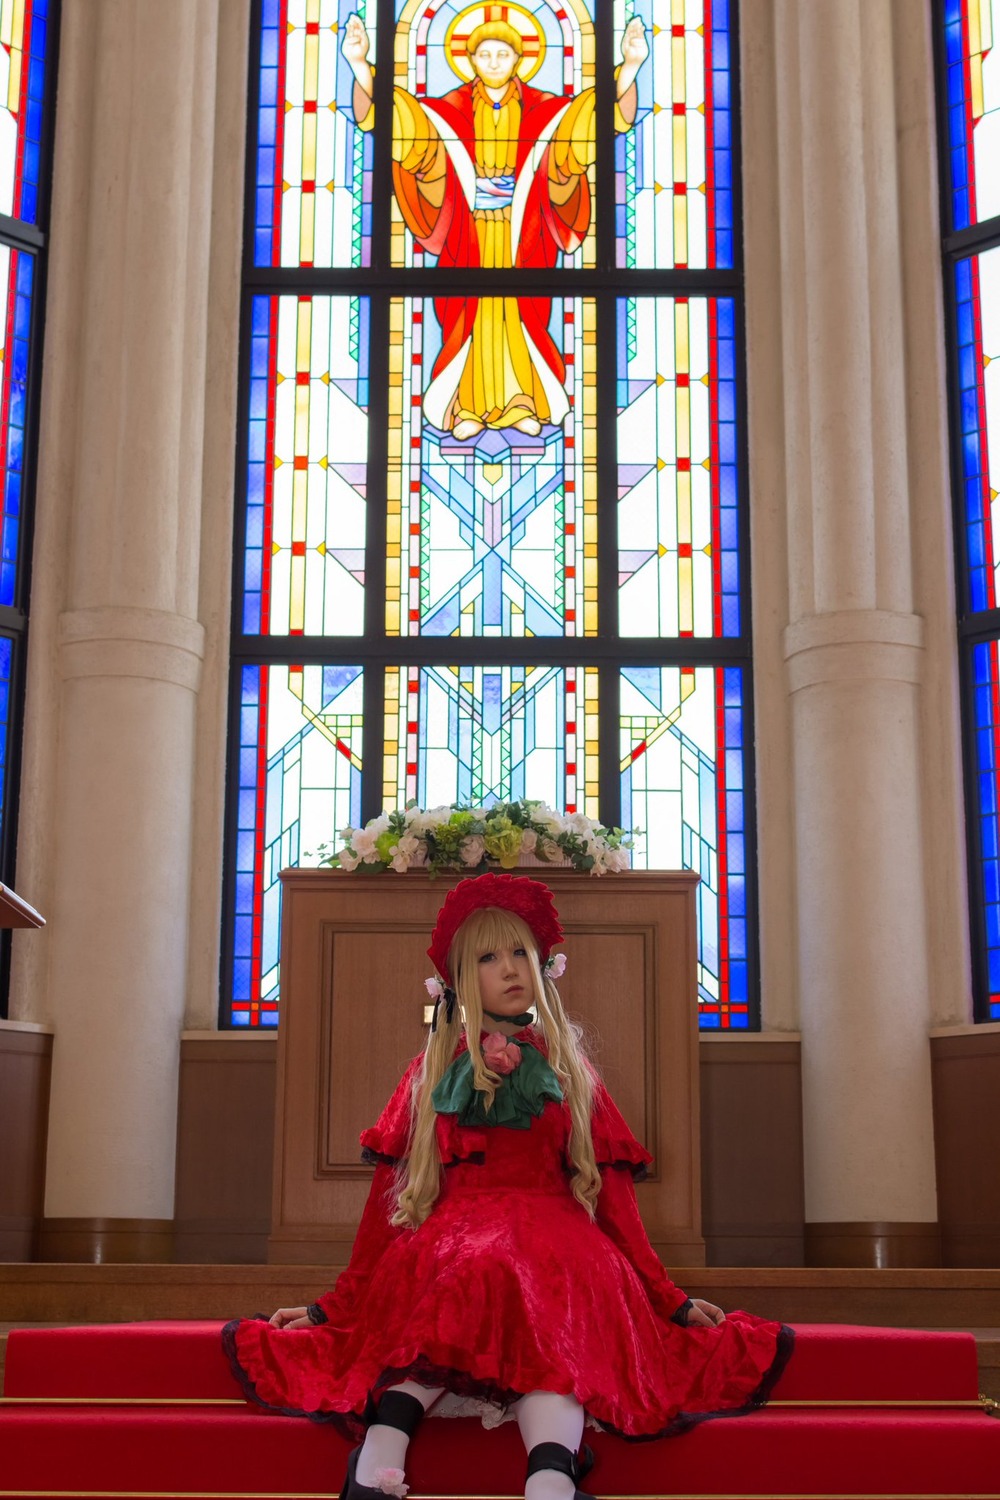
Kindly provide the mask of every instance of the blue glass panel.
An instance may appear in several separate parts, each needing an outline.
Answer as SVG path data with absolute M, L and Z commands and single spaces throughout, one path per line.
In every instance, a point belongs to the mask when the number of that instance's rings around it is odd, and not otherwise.
M 1000 880 L 998 876 L 998 774 L 1000 770 L 1000 643 L 992 640 L 972 647 L 973 701 L 976 770 L 973 815 L 981 872 L 980 895 L 982 928 L 985 940 L 984 964 L 988 986 L 985 1002 L 987 1019 L 1000 1017 Z
M 362 704 L 362 671 L 360 667 L 254 665 L 241 669 L 239 725 L 239 781 L 232 838 L 237 874 L 232 928 L 231 1022 L 235 1025 L 265 1026 L 277 1023 L 281 868 L 317 862 L 319 845 L 334 842 L 341 826 L 360 823 Z
M 637 868 L 691 868 L 702 876 L 697 895 L 699 939 L 698 985 L 700 1024 L 707 1028 L 745 1028 L 749 1022 L 746 838 L 743 750 L 744 668 L 635 667 L 622 669 L 620 684 L 622 820 L 625 826 L 640 828 L 632 863 Z
M 0 604 L 14 606 L 17 602 L 17 583 L 19 564 L 21 489 L 23 474 L 29 347 L 34 276 L 34 257 L 29 253 L 0 245 L 0 307 L 4 321 L 3 346 L 0 363 L 0 527 Z

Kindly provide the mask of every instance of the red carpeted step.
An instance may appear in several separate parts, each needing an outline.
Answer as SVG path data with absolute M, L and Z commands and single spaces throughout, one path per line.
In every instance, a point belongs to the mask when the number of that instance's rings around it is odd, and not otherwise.
M 11 1396 L 127 1396 L 220 1398 L 239 1394 L 220 1348 L 219 1323 L 187 1321 L 141 1323 L 59 1329 L 16 1330 L 9 1335 L 4 1389 Z M 778 1400 L 975 1399 L 978 1390 L 975 1342 L 971 1335 L 831 1325 L 807 1325 L 797 1328 L 796 1351 L 773 1396 Z
M 592 1440 L 599 1460 L 586 1485 L 600 1496 L 771 1496 L 812 1495 L 997 1497 L 1000 1472 L 1000 1423 L 979 1412 L 941 1413 L 860 1410 L 830 1414 L 770 1410 L 740 1419 L 706 1423 L 681 1438 L 633 1445 L 597 1433 Z M 27 1496 L 58 1492 L 127 1495 L 329 1495 L 338 1491 L 349 1446 L 330 1427 L 243 1411 L 221 1414 L 208 1408 L 22 1408 L 6 1408 L 0 1418 L 1 1492 Z M 524 1455 L 513 1423 L 487 1433 L 475 1419 L 429 1421 L 413 1444 L 408 1476 L 414 1496 L 522 1494 Z
M 241 1395 L 221 1346 L 221 1322 L 183 1320 L 45 1329 L 13 1330 L 8 1337 L 3 1394 L 10 1396 L 227 1398 Z
M 969 1333 L 939 1332 L 846 1325 L 796 1325 L 795 1352 L 773 1392 L 773 1400 L 871 1400 L 875 1399 L 944 1400 L 976 1399 L 979 1390 L 977 1351 L 974 1337 Z

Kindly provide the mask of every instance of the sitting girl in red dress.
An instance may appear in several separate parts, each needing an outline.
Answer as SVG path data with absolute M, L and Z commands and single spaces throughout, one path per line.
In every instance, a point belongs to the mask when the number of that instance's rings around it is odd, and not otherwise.
M 377 1167 L 348 1268 L 314 1305 L 227 1324 L 222 1337 L 245 1394 L 271 1410 L 331 1422 L 363 1441 L 350 1455 L 344 1498 L 405 1497 L 404 1467 L 407 1444 L 429 1407 L 442 1416 L 477 1412 L 487 1426 L 516 1417 L 528 1454 L 525 1500 L 572 1500 L 581 1472 L 578 1456 L 585 1421 L 635 1441 L 674 1435 L 709 1417 L 747 1412 L 764 1404 L 791 1351 L 791 1329 L 741 1312 L 726 1313 L 677 1289 L 649 1244 L 638 1211 L 633 1181 L 652 1159 L 633 1135 L 582 1050 L 552 978 L 565 960 L 549 956 L 563 935 L 548 887 L 535 879 L 489 874 L 463 880 L 445 897 L 428 952 L 443 980 L 425 1050 L 410 1065 L 376 1125 L 362 1133 L 363 1156 Z

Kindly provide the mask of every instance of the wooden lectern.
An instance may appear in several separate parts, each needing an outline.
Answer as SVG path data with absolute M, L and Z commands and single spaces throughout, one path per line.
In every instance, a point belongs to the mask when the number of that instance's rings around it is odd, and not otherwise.
M 431 879 L 423 871 L 366 875 L 335 870 L 284 871 L 281 961 L 282 1023 L 279 1029 L 274 1188 L 269 1260 L 278 1263 L 329 1263 L 332 1272 L 346 1265 L 370 1183 L 371 1169 L 360 1162 L 359 1132 L 376 1119 L 408 1060 L 422 1049 L 425 977 L 433 972 L 425 953 L 437 911 L 458 874 Z M 702 1265 L 705 1257 L 701 1225 L 696 982 L 695 875 L 687 872 L 626 872 L 597 879 L 565 869 L 519 870 L 543 879 L 552 889 L 566 935 L 567 970 L 559 985 L 568 1013 L 582 1023 L 594 1058 L 633 1130 L 656 1158 L 648 1179 L 638 1186 L 639 1201 L 650 1238 L 667 1265 Z

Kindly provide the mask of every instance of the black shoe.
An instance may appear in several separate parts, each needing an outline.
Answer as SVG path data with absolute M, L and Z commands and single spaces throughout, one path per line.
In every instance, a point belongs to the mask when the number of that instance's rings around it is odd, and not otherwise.
M 387 1389 L 375 1404 L 370 1398 L 364 1416 L 367 1426 L 376 1424 L 395 1428 L 412 1438 L 424 1415 L 424 1407 L 420 1401 L 406 1393 Z M 349 1456 L 345 1481 L 340 1500 L 386 1500 L 386 1492 L 378 1488 L 363 1486 L 356 1480 L 356 1468 L 362 1445 L 358 1445 Z
M 392 1500 L 381 1488 L 364 1486 L 357 1481 L 356 1474 L 358 1459 L 363 1445 L 358 1445 L 349 1455 L 343 1489 L 339 1500 Z
M 564 1474 L 573 1480 L 574 1486 L 591 1471 L 594 1461 L 593 1451 L 586 1445 L 582 1448 L 580 1457 L 562 1444 L 547 1442 L 535 1445 L 528 1454 L 526 1480 L 539 1471 L 550 1470 Z M 575 1500 L 595 1500 L 592 1496 L 585 1495 L 575 1488 Z

